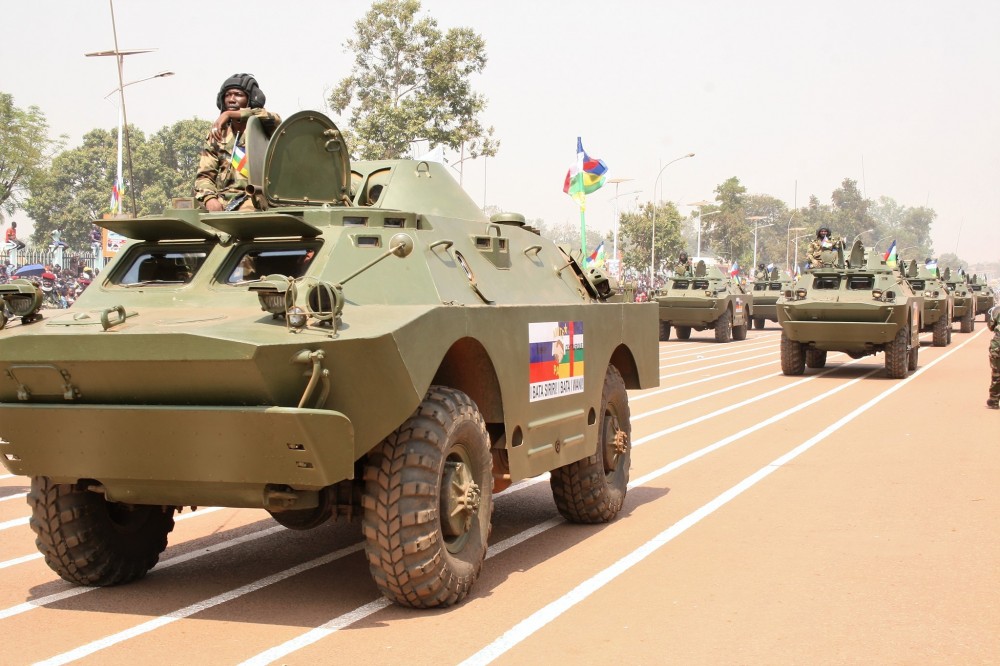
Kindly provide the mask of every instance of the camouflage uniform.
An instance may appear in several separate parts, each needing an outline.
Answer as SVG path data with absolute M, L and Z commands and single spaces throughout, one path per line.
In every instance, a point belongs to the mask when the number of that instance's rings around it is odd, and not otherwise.
M 989 356 L 991 368 L 991 380 L 988 397 L 987 406 L 993 408 L 1000 408 L 1000 307 L 995 306 L 987 313 L 987 324 L 990 330 L 993 331 L 993 338 L 989 347 Z
M 819 267 L 823 265 L 821 259 L 823 250 L 835 249 L 840 239 L 831 238 L 825 239 L 816 238 L 811 242 L 807 252 L 807 257 L 811 267 Z
M 684 261 L 677 264 L 674 269 L 674 275 L 678 277 L 689 276 L 692 274 L 691 266 L 689 261 Z
M 220 199 L 225 207 L 235 198 L 245 193 L 249 181 L 232 166 L 231 159 L 235 144 L 244 147 L 245 135 L 241 132 L 238 137 L 227 124 L 221 142 L 213 139 L 210 132 L 206 138 L 204 146 L 199 156 L 198 172 L 194 184 L 194 197 L 202 204 L 214 197 Z M 281 122 L 280 117 L 262 108 L 248 108 L 240 109 L 241 120 L 245 121 L 251 116 L 257 116 L 267 131 L 273 131 Z M 240 206 L 239 210 L 253 210 L 253 201 L 249 198 Z

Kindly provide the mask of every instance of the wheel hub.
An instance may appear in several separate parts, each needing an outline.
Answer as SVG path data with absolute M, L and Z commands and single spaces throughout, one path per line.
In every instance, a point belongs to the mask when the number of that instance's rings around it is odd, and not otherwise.
M 468 533 L 472 526 L 473 520 L 478 513 L 481 503 L 481 489 L 473 478 L 468 464 L 463 462 L 447 461 L 444 468 L 441 504 L 441 525 L 446 538 L 457 539 Z

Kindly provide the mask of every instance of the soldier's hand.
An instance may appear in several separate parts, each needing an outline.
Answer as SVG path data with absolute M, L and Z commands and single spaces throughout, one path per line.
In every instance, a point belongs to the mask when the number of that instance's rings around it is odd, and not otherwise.
M 224 209 L 223 205 L 220 199 L 216 198 L 206 200 L 205 205 L 206 209 L 211 212 L 218 212 Z

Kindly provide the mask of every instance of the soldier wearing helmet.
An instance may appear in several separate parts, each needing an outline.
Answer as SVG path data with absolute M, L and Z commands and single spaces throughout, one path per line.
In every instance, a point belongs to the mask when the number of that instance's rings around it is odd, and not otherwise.
M 199 166 L 194 185 L 195 198 L 209 211 L 236 210 L 254 210 L 252 197 L 247 196 L 248 172 L 246 165 L 245 132 L 248 119 L 252 116 L 259 118 L 266 131 L 272 132 L 282 120 L 278 115 L 268 112 L 264 107 L 266 98 L 252 74 L 238 73 L 226 79 L 220 87 L 216 101 L 220 114 L 211 127 L 199 158 Z
M 681 251 L 678 258 L 678 262 L 674 269 L 675 276 L 682 276 L 691 275 L 691 264 L 686 251 Z
M 765 281 L 768 279 L 769 275 L 768 271 L 764 263 L 760 262 L 758 264 L 754 274 L 754 281 Z
M 822 253 L 835 248 L 839 240 L 832 237 L 829 227 L 823 226 L 817 230 L 816 238 L 810 244 L 807 255 L 810 265 L 813 268 L 822 266 Z

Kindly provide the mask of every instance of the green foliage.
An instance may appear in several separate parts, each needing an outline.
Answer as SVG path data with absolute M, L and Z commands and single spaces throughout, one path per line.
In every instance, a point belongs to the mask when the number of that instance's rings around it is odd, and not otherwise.
M 61 231 L 61 239 L 74 248 L 81 249 L 88 247 L 91 222 L 109 212 L 110 195 L 116 174 L 117 152 L 117 132 L 95 129 L 85 135 L 81 146 L 61 152 L 53 160 L 50 168 L 39 174 L 31 188 L 31 195 L 24 207 L 34 222 L 33 243 L 41 245 L 49 244 L 52 230 Z M 172 197 L 191 196 L 198 156 L 211 123 L 191 118 L 162 129 L 148 139 L 134 127 L 130 129 L 134 184 L 129 183 L 127 160 L 123 168 L 126 185 L 123 209 L 131 212 L 133 187 L 139 215 L 160 213 L 167 207 Z
M 0 212 L 11 214 L 23 205 L 33 181 L 43 171 L 52 151 L 57 150 L 62 144 L 62 137 L 54 140 L 48 137 L 48 125 L 44 114 L 34 105 L 25 110 L 14 106 L 13 95 L 0 92 Z
M 354 153 L 362 159 L 397 159 L 406 154 L 413 140 L 423 140 L 457 150 L 464 146 L 474 156 L 496 154 L 498 144 L 493 138 L 493 128 L 483 128 L 478 118 L 486 105 L 485 97 L 473 91 L 469 78 L 485 69 L 486 59 L 484 40 L 469 28 L 452 28 L 443 34 L 434 18 L 418 18 L 420 0 L 378 0 L 364 17 L 355 23 L 355 36 L 345 44 L 354 54 L 354 66 L 350 75 L 342 80 L 329 98 L 330 107 L 338 114 L 350 110 L 351 134 L 355 142 Z
M 647 202 L 637 211 L 621 213 L 619 225 L 619 250 L 623 255 L 623 262 L 625 267 L 648 273 L 651 262 L 651 250 L 654 240 L 652 236 L 654 212 L 656 229 L 655 238 L 655 263 L 658 272 L 674 263 L 680 252 L 688 249 L 682 234 L 682 218 L 673 202 L 663 202 L 654 208 L 653 202 Z
M 530 220 L 526 223 L 540 229 L 540 235 L 551 240 L 555 243 L 567 245 L 575 251 L 580 249 L 580 223 L 564 222 L 560 224 L 549 225 L 539 218 L 538 220 Z M 605 238 L 597 231 L 588 227 L 586 234 L 588 253 L 593 251 Z M 609 257 L 611 253 L 610 243 L 604 247 Z

